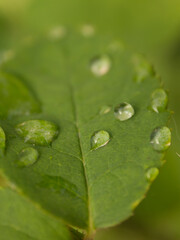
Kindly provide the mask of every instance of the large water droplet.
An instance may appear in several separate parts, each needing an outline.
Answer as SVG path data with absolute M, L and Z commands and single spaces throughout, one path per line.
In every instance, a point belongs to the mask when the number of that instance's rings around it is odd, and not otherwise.
M 156 151 L 164 151 L 168 149 L 170 147 L 171 143 L 171 132 L 169 128 L 167 127 L 160 127 L 156 128 L 152 133 L 151 136 L 150 140 L 151 138 L 151 143 L 153 147 Z
M 159 174 L 159 169 L 154 167 L 149 169 L 148 169 L 146 173 L 146 177 L 149 182 L 153 182 Z
M 111 107 L 106 105 L 105 105 L 103 106 L 102 106 L 99 112 L 100 115 L 106 114 L 110 112 L 111 111 Z
M 149 76 L 153 76 L 154 74 L 154 70 L 152 66 L 146 59 L 146 58 L 141 55 L 136 55 L 133 57 L 133 61 L 136 74 L 135 77 L 135 81 L 139 83 L 143 81 Z
M 92 73 L 96 76 L 102 76 L 108 73 L 111 67 L 111 61 L 108 56 L 104 55 L 103 56 L 97 57 L 92 60 L 90 66 Z
M 151 99 L 151 109 L 156 112 L 158 112 L 156 113 L 162 112 L 166 109 L 168 102 L 168 98 L 167 94 L 164 89 L 156 89 L 153 93 Z
M 38 151 L 35 149 L 31 147 L 26 147 L 28 148 L 23 149 L 20 154 L 19 157 L 18 161 L 16 162 L 19 167 L 25 167 L 33 165 L 38 159 L 39 155 Z
M 91 149 L 94 150 L 104 146 L 110 141 L 110 136 L 108 132 L 103 130 L 102 130 L 95 132 L 91 139 Z
M 29 120 L 17 125 L 16 127 L 16 131 L 25 141 L 26 142 L 38 145 L 48 145 L 57 137 L 58 133 L 58 127 L 53 123 L 48 121 L 42 120 Z
M 0 153 L 4 153 L 5 147 L 6 136 L 5 135 L 4 131 L 0 126 Z
M 29 115 L 33 113 L 37 113 L 40 111 L 40 107 L 39 103 L 32 94 L 27 87 L 23 84 L 19 78 L 10 74 L 2 72 L 0 72 L 0 117 L 9 117 L 21 115 Z
M 134 109 L 131 104 L 124 102 L 122 103 L 121 103 L 115 107 L 114 112 L 115 117 L 119 120 L 122 121 L 128 120 L 128 119 L 132 118 L 135 113 Z

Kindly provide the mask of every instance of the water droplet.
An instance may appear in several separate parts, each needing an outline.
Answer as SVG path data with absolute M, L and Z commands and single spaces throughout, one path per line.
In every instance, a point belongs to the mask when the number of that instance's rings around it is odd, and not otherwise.
M 5 147 L 6 136 L 5 135 L 4 131 L 0 126 L 0 152 L 3 153 L 4 153 Z
M 94 150 L 104 146 L 110 141 L 110 136 L 108 132 L 103 130 L 102 130 L 95 132 L 91 139 L 91 149 Z
M 38 113 L 40 110 L 40 105 L 39 103 L 34 96 L 18 77 L 15 76 L 7 73 L 1 72 L 0 73 L 0 100 L 1 98 L 0 105 L 0 117 L 9 117 L 23 115 L 29 115 L 33 113 Z
M 16 131 L 25 141 L 26 142 L 38 145 L 48 145 L 57 137 L 58 133 L 58 127 L 53 123 L 48 121 L 42 120 L 28 120 L 16 126 Z
M 122 121 L 128 120 L 128 119 L 132 118 L 135 113 L 134 109 L 131 104 L 124 102 L 120 104 L 115 107 L 114 112 L 115 117 L 119 120 Z
M 67 29 L 63 26 L 57 26 L 53 28 L 52 28 L 49 33 L 49 38 L 52 40 L 58 40 L 64 38 L 67 33 Z
M 81 32 L 84 37 L 90 37 L 94 35 L 95 34 L 95 30 L 93 26 L 88 24 L 86 24 L 81 27 Z
M 19 167 L 27 167 L 32 165 L 38 160 L 39 154 L 37 150 L 31 147 L 26 147 L 28 148 L 23 149 L 19 155 L 19 158 L 17 162 L 16 162 Z
M 100 115 L 106 114 L 110 112 L 111 111 L 111 107 L 106 105 L 104 106 L 102 106 L 99 112 Z
M 90 66 L 92 73 L 96 76 L 102 76 L 108 73 L 111 67 L 111 62 L 108 56 L 104 55 L 103 56 L 94 58 L 91 62 Z
M 139 83 L 145 80 L 147 77 L 155 75 L 154 74 L 154 70 L 152 66 L 146 59 L 146 58 L 141 55 L 135 55 L 133 58 L 133 60 L 135 71 L 136 72 L 135 81 Z
M 151 136 L 150 140 L 151 138 L 151 143 L 154 149 L 154 150 L 159 151 L 164 151 L 168 149 L 170 147 L 171 143 L 171 132 L 169 128 L 167 127 L 160 127 L 156 128 L 152 133 Z
M 168 98 L 167 94 L 164 89 L 156 89 L 153 93 L 151 99 L 151 109 L 156 112 L 158 112 L 156 113 L 162 112 L 166 109 L 168 102 Z
M 148 169 L 146 173 L 146 177 L 149 182 L 153 182 L 159 174 L 159 169 L 154 167 L 149 169 Z

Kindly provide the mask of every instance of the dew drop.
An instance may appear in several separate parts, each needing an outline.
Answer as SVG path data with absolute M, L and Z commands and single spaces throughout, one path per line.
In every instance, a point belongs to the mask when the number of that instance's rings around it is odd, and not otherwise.
M 135 113 L 134 109 L 131 104 L 124 102 L 122 103 L 121 103 L 115 107 L 114 112 L 115 117 L 119 120 L 122 121 L 128 120 L 128 119 L 132 118 Z
M 51 144 L 53 140 L 57 137 L 58 133 L 58 126 L 53 123 L 48 121 L 42 120 L 28 120 L 16 126 L 16 131 L 24 140 L 26 142 L 38 145 L 47 145 Z
M 159 169 L 154 167 L 149 169 L 148 169 L 146 173 L 146 177 L 149 182 L 153 182 L 159 174 Z
M 106 145 L 110 140 L 110 136 L 108 132 L 103 130 L 102 130 L 95 132 L 91 139 L 91 150 L 95 150 Z
M 84 37 L 90 37 L 94 35 L 95 33 L 95 29 L 92 25 L 88 24 L 86 24 L 81 27 L 81 32 Z
M 111 62 L 108 56 L 104 55 L 102 56 L 94 58 L 91 62 L 90 67 L 90 68 L 92 72 L 95 76 L 102 76 L 108 73 L 111 67 Z
M 103 106 L 102 106 L 99 112 L 100 115 L 103 115 L 109 113 L 111 111 L 111 107 L 106 105 L 105 105 Z
M 17 162 L 16 162 L 19 167 L 27 167 L 32 165 L 38 160 L 39 154 L 37 150 L 31 147 L 26 147 L 28 148 L 23 149 L 19 155 L 19 158 Z
M 135 77 L 135 81 L 138 83 L 140 83 L 146 79 L 147 77 L 155 75 L 154 74 L 154 70 L 152 66 L 146 59 L 146 58 L 141 55 L 135 55 L 133 58 L 133 62 L 136 74 Z
M 5 145 L 6 137 L 3 129 L 0 127 L 0 153 L 4 153 L 5 149 Z
M 156 89 L 153 93 L 151 97 L 151 106 L 150 106 L 152 110 L 158 113 L 161 112 L 165 111 L 166 108 L 168 103 L 168 98 L 167 94 L 164 89 Z
M 150 141 L 154 149 L 154 150 L 158 151 L 162 152 L 160 151 L 164 151 L 166 150 L 170 147 L 171 143 L 171 132 L 169 128 L 167 127 L 159 127 L 154 130 L 153 131 L 151 135 Z

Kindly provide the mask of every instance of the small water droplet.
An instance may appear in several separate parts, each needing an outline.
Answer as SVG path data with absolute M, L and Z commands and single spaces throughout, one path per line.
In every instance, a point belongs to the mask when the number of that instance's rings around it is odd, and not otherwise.
M 162 152 L 160 151 L 164 151 L 166 150 L 170 147 L 171 143 L 171 132 L 169 128 L 167 127 L 159 127 L 154 130 L 153 131 L 151 135 L 151 138 L 150 138 L 152 146 L 153 146 L 154 150 L 158 151 Z
M 133 61 L 136 74 L 135 79 L 136 82 L 139 83 L 145 80 L 147 77 L 155 75 L 154 74 L 154 70 L 152 66 L 146 59 L 146 58 L 141 55 L 137 55 L 133 56 Z
M 0 152 L 3 153 L 4 153 L 5 149 L 5 145 L 6 137 L 3 129 L 0 127 Z
M 53 140 L 57 137 L 58 133 L 58 127 L 53 123 L 48 121 L 42 120 L 28 120 L 16 126 L 16 131 L 25 141 L 26 142 L 38 145 L 47 145 L 51 144 Z
M 92 60 L 90 66 L 92 73 L 96 76 L 102 76 L 108 73 L 111 67 L 111 62 L 108 56 L 104 55 L 103 56 L 97 57 Z
M 17 162 L 16 162 L 19 167 L 27 167 L 32 165 L 38 160 L 39 154 L 37 150 L 31 147 L 26 147 L 28 148 L 23 149 L 19 155 L 19 158 Z
M 111 111 L 111 107 L 106 105 L 104 106 L 102 106 L 99 112 L 100 115 L 106 114 L 110 112 Z
M 156 89 L 153 93 L 151 97 L 151 106 L 150 106 L 152 110 L 158 113 L 161 112 L 165 111 L 166 108 L 168 103 L 168 98 L 167 94 L 164 89 Z
M 153 182 L 159 174 L 159 169 L 154 167 L 149 169 L 148 169 L 146 173 L 146 177 L 149 182 Z
M 49 31 L 49 38 L 52 40 L 58 40 L 64 38 L 67 33 L 67 29 L 63 26 L 57 26 L 53 28 Z
M 90 37 L 94 35 L 95 33 L 95 29 L 92 25 L 88 24 L 86 24 L 81 27 L 81 32 L 84 37 Z
M 106 145 L 110 140 L 110 136 L 108 132 L 103 130 L 102 130 L 95 132 L 91 139 L 91 150 L 95 150 Z
M 135 113 L 134 109 L 131 104 L 124 102 L 122 103 L 121 103 L 115 107 L 114 112 L 115 117 L 119 120 L 122 121 L 128 120 L 128 119 L 132 118 Z

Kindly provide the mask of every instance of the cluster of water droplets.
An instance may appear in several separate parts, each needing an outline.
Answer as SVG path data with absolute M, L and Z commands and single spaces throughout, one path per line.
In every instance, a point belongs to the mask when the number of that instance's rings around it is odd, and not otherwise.
M 16 132 L 25 142 L 33 145 L 33 146 L 24 148 L 20 151 L 18 162 L 17 160 L 17 165 L 21 167 L 31 166 L 38 160 L 39 156 L 39 152 L 34 146 L 47 146 L 51 144 L 57 137 L 59 132 L 57 125 L 51 122 L 44 120 L 29 120 L 18 124 L 15 128 Z M 161 152 L 167 150 L 171 143 L 171 131 L 166 127 L 162 126 L 154 129 L 150 137 L 150 142 L 154 150 Z M 90 65 L 90 70 L 94 76 L 101 77 L 109 73 L 111 69 L 112 65 L 112 61 L 108 55 L 102 55 L 96 57 L 91 60 Z M 141 56 L 137 56 L 134 58 L 134 62 L 135 70 L 136 74 L 135 81 L 139 83 L 149 76 L 153 75 L 154 71 L 151 65 Z M 168 100 L 167 93 L 162 89 L 156 89 L 152 94 L 151 98 L 151 102 L 150 109 L 155 112 L 158 113 L 165 111 L 167 107 Z M 114 116 L 118 121 L 123 122 L 131 119 L 135 114 L 135 109 L 130 103 L 126 102 L 121 102 L 115 106 L 114 111 Z M 107 145 L 111 139 L 111 135 L 108 131 L 104 130 L 95 131 L 91 138 L 91 150 L 96 150 Z M 54 40 L 58 40 L 62 38 L 66 35 L 67 31 L 63 26 L 59 26 L 52 29 L 51 30 L 48 35 L 50 39 Z M 156 178 L 159 172 L 157 168 L 153 167 L 148 169 L 146 173 L 147 180 L 151 182 Z M 90 37 L 94 35 L 95 31 L 91 25 L 84 25 L 81 29 L 81 33 L 86 37 Z M 3 154 L 5 150 L 5 143 L 6 139 L 5 134 L 2 128 L 0 128 L 0 150 Z M 112 107 L 108 105 L 103 105 L 98 114 L 102 115 L 107 114 L 111 112 Z M 9 53 L 10 57 L 13 54 Z
M 150 136 L 150 143 L 155 151 L 160 152 L 164 152 L 170 147 L 171 143 L 171 132 L 169 128 L 164 126 L 154 128 Z M 134 60 L 135 70 L 136 73 L 135 80 L 138 84 L 144 81 L 144 79 L 154 75 L 154 70 L 152 66 L 141 56 L 137 56 Z M 154 90 L 151 96 L 151 103 L 149 109 L 156 113 L 160 113 L 166 111 L 167 106 L 168 102 L 168 98 L 167 94 L 165 90 L 161 88 Z M 91 62 L 90 68 L 92 73 L 96 76 L 101 77 L 107 74 L 111 69 L 111 61 L 109 57 L 105 55 L 95 58 Z M 121 122 L 129 120 L 135 115 L 135 109 L 130 103 L 126 102 L 122 102 L 115 106 L 114 111 L 114 117 Z M 94 133 L 91 138 L 91 150 L 96 150 L 105 146 L 110 142 L 111 138 L 111 134 L 105 130 L 99 130 Z M 146 170 L 146 177 L 147 181 L 151 183 L 155 180 L 159 173 L 159 169 L 156 167 L 152 167 Z M 99 115 L 103 115 L 111 112 L 112 107 L 105 105 L 100 108 Z

